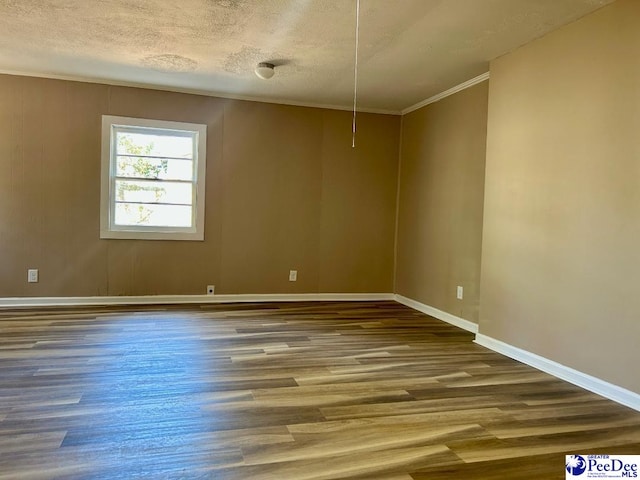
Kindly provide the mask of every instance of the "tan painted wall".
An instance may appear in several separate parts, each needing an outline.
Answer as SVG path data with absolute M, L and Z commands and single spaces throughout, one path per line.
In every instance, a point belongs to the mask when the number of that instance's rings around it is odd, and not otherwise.
M 403 117 L 399 197 L 396 286 L 397 293 L 468 320 L 478 323 L 479 286 L 482 228 L 483 191 L 485 159 L 488 82 L 484 82 L 411 113 Z M 459 301 L 456 297 L 457 285 L 464 286 L 464 299 Z
M 621 0 L 491 63 L 488 139 L 481 288 L 480 332 L 597 377 L 640 393 L 640 376 L 636 370 L 640 360 L 640 152 L 640 27 L 640 1 Z
M 391 292 L 393 287 L 393 250 L 400 118 L 393 116 L 362 114 L 358 116 L 358 147 L 351 150 L 351 113 L 266 104 L 148 90 L 4 75 L 0 77 L 0 297 L 174 294 L 203 294 L 207 284 L 216 284 L 216 293 Z M 204 242 L 99 240 L 100 158 L 100 127 L 103 114 L 203 123 L 208 124 L 206 221 Z M 40 284 L 26 283 L 26 268 L 40 269 Z M 288 269 L 298 269 L 298 283 L 288 282 Z

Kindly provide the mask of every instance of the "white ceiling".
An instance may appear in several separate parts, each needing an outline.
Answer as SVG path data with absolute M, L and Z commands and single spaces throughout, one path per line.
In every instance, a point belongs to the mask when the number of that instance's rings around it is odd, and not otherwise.
M 0 72 L 67 78 L 289 103 L 351 108 L 353 99 L 355 0 L 0 0 Z M 614 0 L 361 0 L 358 101 L 361 110 L 398 112 L 487 71 L 489 61 L 609 3 Z M 252 70 L 261 60 L 277 64 L 275 77 L 267 81 L 257 79 Z

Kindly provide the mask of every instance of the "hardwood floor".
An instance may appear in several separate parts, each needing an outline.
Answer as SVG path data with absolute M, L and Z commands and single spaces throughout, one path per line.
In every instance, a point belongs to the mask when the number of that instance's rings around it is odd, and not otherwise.
M 163 479 L 286 480 L 563 479 L 565 453 L 640 454 L 640 414 L 472 343 L 473 335 L 393 302 L 348 303 L 342 302 L 180 306 L 22 309 L 0 310 L 0 479 Z

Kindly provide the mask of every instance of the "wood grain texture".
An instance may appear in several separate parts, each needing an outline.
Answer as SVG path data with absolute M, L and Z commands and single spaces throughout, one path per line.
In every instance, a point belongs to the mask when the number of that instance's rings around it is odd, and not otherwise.
M 564 478 L 564 454 L 575 453 L 640 454 L 640 414 L 472 343 L 473 335 L 393 302 L 220 304 L 216 305 L 23 309 L 0 310 L 0 479 L 54 479 L 173 478 L 329 480 L 408 480 L 457 478 L 490 479 Z

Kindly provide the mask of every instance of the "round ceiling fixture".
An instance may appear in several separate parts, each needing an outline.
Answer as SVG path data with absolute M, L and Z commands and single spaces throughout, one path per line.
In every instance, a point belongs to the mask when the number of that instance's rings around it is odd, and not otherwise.
M 261 62 L 256 66 L 255 70 L 255 74 L 260 78 L 265 80 L 269 79 L 273 77 L 275 72 L 274 71 L 275 65 L 271 63 Z

